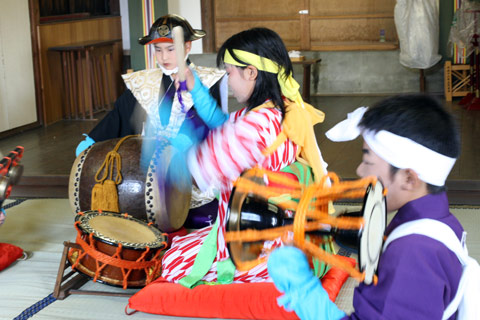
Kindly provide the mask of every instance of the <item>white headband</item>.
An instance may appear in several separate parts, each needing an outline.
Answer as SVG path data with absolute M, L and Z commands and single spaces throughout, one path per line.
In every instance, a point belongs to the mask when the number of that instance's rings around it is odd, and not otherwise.
M 333 141 L 349 141 L 355 139 L 361 134 L 368 145 L 377 155 L 395 167 L 402 169 L 412 169 L 417 173 L 420 179 L 430 184 L 437 186 L 443 186 L 447 177 L 457 159 L 451 158 L 434 151 L 412 140 L 392 133 L 384 130 L 377 132 L 366 130 L 362 131 L 358 124 L 369 107 L 360 107 L 348 115 L 346 120 L 342 121 L 326 132 L 326 136 Z

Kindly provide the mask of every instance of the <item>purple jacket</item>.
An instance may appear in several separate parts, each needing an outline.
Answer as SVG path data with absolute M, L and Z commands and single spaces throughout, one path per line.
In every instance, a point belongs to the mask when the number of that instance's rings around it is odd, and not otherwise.
M 378 282 L 377 286 L 361 284 L 355 289 L 353 301 L 355 312 L 346 319 L 441 319 L 444 311 L 455 295 L 462 272 L 462 266 L 455 254 L 445 247 L 442 243 L 422 235 L 409 235 L 392 242 L 381 256 L 378 269 Z M 387 228 L 387 235 L 398 226 L 403 223 L 424 218 L 439 220 L 452 228 L 460 240 L 464 231 L 458 220 L 449 212 L 448 201 L 446 193 L 428 195 L 408 203 L 399 210 Z

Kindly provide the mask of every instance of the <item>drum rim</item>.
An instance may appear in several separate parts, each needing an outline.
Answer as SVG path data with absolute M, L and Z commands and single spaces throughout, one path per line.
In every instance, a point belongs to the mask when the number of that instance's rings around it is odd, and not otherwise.
M 188 204 L 184 204 L 182 210 L 178 210 L 176 214 L 178 220 L 173 221 L 170 217 L 172 207 L 168 202 L 167 196 L 164 185 L 158 183 L 169 174 L 169 167 L 175 154 L 175 150 L 163 137 L 161 140 L 162 146 L 162 150 L 156 150 L 153 154 L 148 167 L 146 178 L 145 192 L 155 193 L 152 185 L 157 185 L 157 190 L 159 199 L 159 203 L 148 203 L 148 198 L 145 197 L 146 216 L 148 220 L 156 225 L 161 230 L 168 232 L 172 232 L 181 228 L 187 219 L 190 208 L 191 198 L 191 190 L 184 194 L 184 201 L 188 201 Z M 163 166 L 158 167 L 154 164 L 164 159 L 162 157 L 167 150 L 169 153 L 168 163 L 163 163 Z M 177 213 L 181 211 L 182 217 Z
M 370 183 L 366 190 L 362 205 L 361 215 L 364 219 L 365 215 L 365 208 L 369 197 L 369 193 L 373 191 L 378 183 L 382 191 L 382 201 L 384 209 L 384 214 L 382 215 L 383 219 L 383 226 L 384 228 L 382 236 L 381 234 L 382 240 L 382 244 L 378 253 L 376 262 L 374 266 L 373 275 L 378 275 L 378 266 L 379 262 L 384 241 L 383 236 L 385 232 L 387 224 L 386 198 L 383 194 L 383 190 L 384 188 L 382 183 L 378 179 L 375 185 Z M 366 270 L 366 265 L 364 260 L 369 261 L 368 259 L 362 258 L 361 249 L 360 247 L 362 243 L 362 239 L 365 234 L 365 228 L 360 228 L 359 236 L 357 240 L 358 244 L 358 264 L 359 268 L 362 272 Z
M 247 194 L 242 192 L 237 195 L 236 190 L 236 186 L 232 190 L 227 208 L 227 218 L 228 216 L 226 227 L 226 232 L 240 230 L 239 226 L 241 210 L 241 207 L 247 195 Z M 238 241 L 239 242 L 227 242 L 227 248 L 229 252 L 230 257 L 233 263 L 236 264 L 236 258 L 237 260 L 236 254 L 239 249 L 241 252 L 242 242 Z M 234 201 L 239 204 L 240 208 L 233 208 Z
M 93 238 L 98 241 L 117 247 L 120 242 L 125 249 L 143 250 L 147 247 L 154 249 L 162 248 L 166 240 L 166 236 L 161 231 L 141 220 L 135 218 L 127 214 L 119 213 L 108 211 L 87 210 L 89 211 L 79 212 L 76 216 L 74 221 L 78 222 L 78 227 L 86 234 L 92 234 Z M 136 222 L 146 227 L 154 233 L 156 241 L 145 243 L 133 243 L 125 241 L 113 239 L 95 230 L 90 226 L 87 227 L 83 224 L 87 218 L 88 222 L 92 218 L 99 215 L 110 216 Z
M 227 208 L 226 231 L 240 231 L 240 223 L 241 211 L 244 202 L 248 196 L 252 194 L 252 192 L 236 192 L 236 186 L 232 190 Z M 229 252 L 231 260 L 236 265 L 237 255 L 238 251 L 242 252 L 242 241 L 235 241 L 233 242 L 227 242 L 227 248 Z M 259 184 L 264 184 L 264 180 L 257 177 L 253 176 L 248 178 Z M 241 174 L 241 177 L 247 175 L 248 169 Z M 232 211 L 235 216 L 235 221 L 231 217 Z M 237 259 L 241 262 L 246 262 L 239 258 Z

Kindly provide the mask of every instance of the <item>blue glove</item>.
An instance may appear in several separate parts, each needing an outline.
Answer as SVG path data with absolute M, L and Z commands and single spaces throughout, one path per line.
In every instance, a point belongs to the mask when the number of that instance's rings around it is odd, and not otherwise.
M 217 128 L 225 122 L 228 118 L 228 114 L 225 114 L 218 105 L 217 102 L 211 95 L 208 88 L 205 87 L 198 76 L 194 70 L 192 70 L 192 75 L 193 73 L 195 79 L 195 83 L 193 88 L 190 92 L 193 100 L 196 112 L 206 125 L 211 129 Z
M 95 141 L 90 137 L 86 134 L 83 134 L 86 138 L 78 144 L 78 145 L 76 149 L 76 156 L 77 158 L 79 154 L 89 147 L 95 143 Z
M 301 320 L 340 319 L 346 316 L 329 298 L 319 279 L 315 277 L 303 252 L 297 248 L 289 246 L 284 246 L 273 251 L 268 260 L 268 271 L 278 290 L 285 294 L 277 299 L 278 304 L 288 310 L 294 310 Z

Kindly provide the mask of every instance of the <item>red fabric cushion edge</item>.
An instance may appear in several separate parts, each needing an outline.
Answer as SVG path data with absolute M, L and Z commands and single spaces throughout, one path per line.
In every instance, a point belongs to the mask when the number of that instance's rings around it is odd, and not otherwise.
M 23 252 L 23 249 L 12 244 L 4 243 L 0 243 L 0 271 L 4 270 L 6 268 L 12 263 L 22 256 Z
M 277 298 L 282 295 L 275 287 L 273 283 L 264 282 L 260 283 L 237 283 L 225 285 L 200 285 L 192 289 L 188 289 L 179 284 L 171 283 L 159 278 L 138 292 L 129 299 L 128 308 L 147 313 L 186 317 L 220 318 L 231 319 L 299 319 L 294 312 L 289 312 L 277 305 Z M 338 268 L 332 267 L 322 279 L 322 284 L 329 295 L 330 300 L 334 301 L 343 285 L 348 278 L 348 273 Z M 353 258 L 341 257 L 355 266 L 356 262 Z

